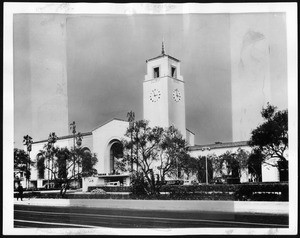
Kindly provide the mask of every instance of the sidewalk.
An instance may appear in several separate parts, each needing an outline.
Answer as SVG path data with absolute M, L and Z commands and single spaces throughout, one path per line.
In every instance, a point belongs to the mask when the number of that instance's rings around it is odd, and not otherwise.
M 19 202 L 15 197 L 14 204 L 27 205 L 50 206 L 64 206 L 85 207 L 130 209 L 147 210 L 158 210 L 187 211 L 204 211 L 221 212 L 252 213 L 277 214 L 289 214 L 289 202 L 271 202 L 249 201 L 234 201 L 188 200 L 134 200 L 112 199 L 31 199 L 26 198 Z

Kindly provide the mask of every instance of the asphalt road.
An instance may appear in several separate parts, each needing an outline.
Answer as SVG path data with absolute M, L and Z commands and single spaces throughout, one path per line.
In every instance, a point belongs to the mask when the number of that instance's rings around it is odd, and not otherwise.
M 251 214 L 241 213 L 236 214 L 232 213 L 207 212 L 173 211 L 147 211 L 123 209 L 110 209 L 96 208 L 74 207 L 48 207 L 20 205 L 14 205 L 14 228 L 95 228 L 99 227 L 122 228 L 191 228 L 220 227 L 224 228 L 228 227 L 251 228 L 288 228 L 288 215 Z

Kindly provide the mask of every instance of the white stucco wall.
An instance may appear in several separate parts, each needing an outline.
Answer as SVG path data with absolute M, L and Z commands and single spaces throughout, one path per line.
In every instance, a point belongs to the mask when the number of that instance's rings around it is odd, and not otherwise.
M 126 129 L 128 128 L 129 124 L 127 121 L 120 120 L 116 119 L 114 119 L 103 125 L 97 128 L 92 131 L 93 137 L 93 152 L 96 153 L 98 160 L 98 164 L 94 167 L 96 168 L 98 173 L 110 173 L 110 142 L 114 140 L 118 140 L 121 141 L 125 136 Z
M 262 164 L 262 182 L 275 182 L 280 181 L 279 171 L 278 168 L 270 165 L 269 164 L 273 164 L 276 165 L 277 163 L 277 159 L 275 158 L 274 158 L 267 160 L 268 164 L 266 164 L 267 163 Z
M 149 120 L 150 127 L 159 126 L 164 128 L 173 125 L 180 131 L 184 138 L 186 138 L 186 129 L 185 98 L 184 83 L 183 78 L 180 74 L 180 62 L 166 56 L 161 57 L 147 61 L 147 72 L 143 85 L 143 101 L 144 119 Z M 160 91 L 160 98 L 156 101 L 150 101 L 150 95 L 153 89 Z M 180 100 L 174 102 L 173 93 L 175 89 L 178 90 L 181 96 Z M 158 78 L 154 78 L 153 71 L 155 67 L 159 67 L 160 74 Z M 175 77 L 172 77 L 171 72 L 171 66 L 176 67 L 176 73 Z

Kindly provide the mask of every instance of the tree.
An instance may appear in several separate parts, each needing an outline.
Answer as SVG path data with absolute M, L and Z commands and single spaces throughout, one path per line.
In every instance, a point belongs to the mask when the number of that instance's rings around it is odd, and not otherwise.
M 148 194 L 155 194 L 156 192 L 155 184 L 152 180 L 151 171 L 153 171 L 153 162 L 158 160 L 159 148 L 159 144 L 161 137 L 162 132 L 162 128 L 159 129 L 157 128 L 154 130 L 148 126 L 148 122 L 144 120 L 140 120 L 133 123 L 127 130 L 125 134 L 126 138 L 133 138 L 130 140 L 123 140 L 124 154 L 123 160 L 126 160 L 125 164 L 131 163 L 136 164 L 137 170 L 134 172 L 135 176 L 132 176 L 132 180 L 135 178 L 142 180 L 139 175 L 139 170 L 146 181 L 149 186 L 149 188 L 144 187 Z
M 53 169 L 54 162 L 53 159 L 54 155 L 56 152 L 54 145 L 56 142 L 58 138 L 55 133 L 56 132 L 52 132 L 51 134 L 50 132 L 48 139 L 47 144 L 44 145 L 44 149 L 46 149 L 45 160 L 46 158 L 47 163 L 48 175 L 48 185 L 50 182 L 50 172 L 51 174 L 51 181 L 53 178 L 54 167 Z
M 31 175 L 30 169 L 30 165 L 34 165 L 34 162 L 30 160 L 29 154 L 24 151 L 25 150 L 15 148 L 14 151 L 14 170 L 19 172 L 23 172 L 25 176 L 26 180 L 29 180 Z M 17 176 L 16 172 L 14 175 L 15 178 L 19 179 Z
M 78 179 L 81 179 L 83 177 L 93 176 L 93 175 L 97 174 L 97 170 L 92 167 L 98 162 L 98 160 L 95 154 L 91 153 L 89 149 L 85 148 L 78 147 L 74 149 L 76 150 L 71 150 L 71 153 L 75 154 L 76 159 L 76 163 L 78 167 L 77 175 Z
M 254 180 L 260 182 L 262 179 L 262 175 L 261 164 L 263 163 L 264 159 L 264 157 L 259 149 L 253 149 L 250 155 L 249 156 L 247 163 L 248 165 L 248 169 L 249 173 L 253 175 L 255 177 Z
M 199 156 L 196 160 L 196 164 L 195 166 L 196 170 L 197 178 L 199 182 L 204 183 L 206 182 L 206 171 L 207 173 L 208 183 L 213 179 L 213 165 L 215 156 L 213 155 L 208 155 L 206 156 Z M 207 171 L 206 170 L 206 161 L 207 163 Z
M 223 177 L 227 177 L 229 176 L 233 178 L 240 178 L 242 170 L 247 168 L 247 162 L 249 155 L 249 153 L 244 150 L 240 148 L 235 152 L 227 151 L 223 154 L 217 157 L 215 165 L 216 169 L 216 171 Z
M 182 137 L 180 133 L 174 126 L 170 126 L 170 127 L 162 131 L 162 139 L 159 145 L 161 152 L 160 157 L 161 165 L 157 168 L 160 170 L 161 178 L 163 179 L 167 176 L 175 175 L 176 179 L 181 178 L 182 163 L 181 161 L 189 158 L 187 146 L 186 141 Z
M 273 106 L 268 103 L 267 107 L 262 109 L 261 114 L 266 121 L 260 125 L 255 129 L 251 133 L 251 137 L 249 143 L 250 146 L 254 148 L 259 149 L 265 157 L 271 158 L 276 157 L 283 161 L 287 160 L 284 153 L 288 147 L 288 111 L 286 110 L 280 111 L 276 111 L 276 107 Z
M 255 129 L 251 132 L 251 136 L 249 144 L 254 150 L 257 156 L 258 150 L 263 156 L 263 163 L 268 163 L 269 158 L 277 158 L 278 160 L 277 164 L 270 164 L 270 165 L 278 167 L 278 169 L 281 164 L 286 170 L 288 167 L 288 161 L 285 154 L 288 147 L 288 110 L 278 111 L 276 107 L 271 105 L 268 102 L 267 107 L 262 109 L 261 114 L 265 121 L 261 124 Z M 257 157 L 258 159 L 261 157 Z
M 197 164 L 198 160 L 196 158 L 192 157 L 188 154 L 182 156 L 180 160 L 180 167 L 186 175 L 187 177 L 188 180 L 190 176 L 190 175 L 194 174 L 198 172 Z
M 187 152 L 185 140 L 183 139 L 178 130 L 172 126 L 165 129 L 158 127 L 150 128 L 146 120 L 141 120 L 132 123 L 130 127 L 126 130 L 125 136 L 130 139 L 125 139 L 122 141 L 124 150 L 124 155 L 122 159 L 123 162 L 117 163 L 123 165 L 134 163 L 137 169 L 133 173 L 133 181 L 136 177 L 141 183 L 138 184 L 146 184 L 148 185 L 143 187 L 147 194 L 158 194 L 161 185 L 160 181 L 165 179 L 165 177 L 174 175 L 177 177 L 180 170 L 180 160 Z
M 27 135 L 23 137 L 23 145 L 26 146 L 27 151 L 29 158 L 30 161 L 30 152 L 32 148 L 32 144 L 33 142 L 32 138 L 28 135 Z M 29 183 L 29 182 L 31 175 L 30 169 L 31 161 L 28 164 L 28 172 L 26 174 L 26 186 L 28 189 Z

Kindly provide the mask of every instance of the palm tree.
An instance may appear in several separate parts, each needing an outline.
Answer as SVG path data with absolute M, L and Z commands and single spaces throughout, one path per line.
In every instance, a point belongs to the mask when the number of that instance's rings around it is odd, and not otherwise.
M 30 165 L 33 165 L 34 163 L 35 162 L 31 161 L 29 155 L 23 150 L 15 148 L 14 151 L 14 169 L 18 174 L 18 172 L 22 172 L 25 173 L 26 182 L 29 180 L 30 176 Z
M 48 141 L 45 147 L 47 151 L 47 155 L 48 169 L 48 185 L 49 183 L 49 174 L 51 170 L 51 179 L 52 181 L 53 177 L 53 158 L 55 154 L 55 150 L 54 145 L 56 142 L 58 138 L 55 133 L 56 132 L 53 132 L 49 134 Z M 51 162 L 51 169 L 50 168 L 50 160 Z
M 25 170 L 27 170 L 26 177 L 26 186 L 28 189 L 30 177 L 30 166 L 31 162 L 30 157 L 30 153 L 32 146 L 32 142 L 33 144 L 32 138 L 28 135 L 27 135 L 23 137 L 23 146 L 24 144 L 27 148 L 27 151 L 29 159 L 29 163 L 27 164 L 26 165 L 27 169 Z

